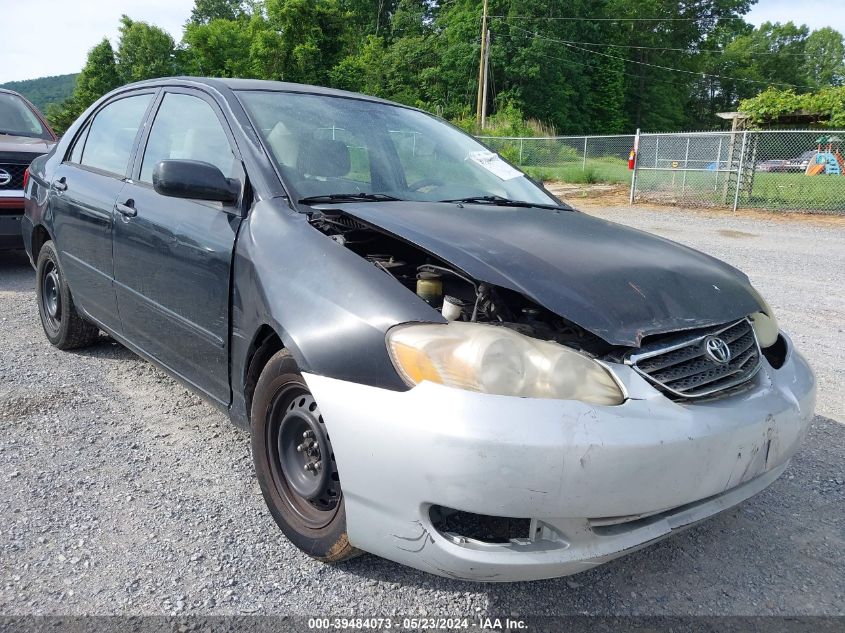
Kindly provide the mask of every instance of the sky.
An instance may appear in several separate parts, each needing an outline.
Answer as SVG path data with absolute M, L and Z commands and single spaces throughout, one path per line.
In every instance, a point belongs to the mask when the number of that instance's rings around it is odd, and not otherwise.
M 88 50 L 106 36 L 116 43 L 119 17 L 125 13 L 135 20 L 150 22 L 168 31 L 178 42 L 195 0 L 0 0 L 0 84 L 9 81 L 78 72 L 84 64 Z M 845 34 L 845 2 L 837 0 L 760 0 L 745 19 L 756 25 L 766 21 L 774 21 L 804 23 L 814 29 L 830 25 Z
M 150 22 L 168 31 L 177 42 L 181 39 L 182 29 L 190 14 L 195 0 L 0 0 L 0 84 L 9 81 L 78 72 L 84 65 L 88 50 L 106 36 L 116 44 L 120 16 L 124 13 L 134 20 Z

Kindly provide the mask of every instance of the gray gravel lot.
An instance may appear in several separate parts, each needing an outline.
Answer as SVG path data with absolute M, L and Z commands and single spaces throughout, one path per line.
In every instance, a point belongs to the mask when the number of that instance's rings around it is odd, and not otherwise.
M 741 506 L 659 544 L 586 573 L 560 580 L 504 585 L 471 584 L 437 578 L 368 555 L 333 568 L 308 559 L 285 540 L 266 511 L 251 466 L 248 435 L 230 425 L 224 416 L 147 363 L 105 337 L 93 348 L 74 353 L 54 351 L 42 334 L 34 300 L 33 273 L 22 255 L 0 254 L 0 478 L 3 506 L 0 512 L 0 614 L 353 614 L 528 615 L 557 614 L 845 614 L 845 491 L 843 411 L 843 371 L 840 362 L 845 322 L 845 225 L 636 208 L 632 210 L 588 205 L 589 212 L 646 229 L 706 250 L 746 270 L 814 365 L 821 383 L 819 410 L 807 442 L 784 476 L 767 490 Z

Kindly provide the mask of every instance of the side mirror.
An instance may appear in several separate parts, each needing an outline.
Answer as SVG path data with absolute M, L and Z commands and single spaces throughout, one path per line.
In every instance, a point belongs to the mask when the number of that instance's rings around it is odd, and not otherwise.
M 226 178 L 218 167 L 204 161 L 188 160 L 163 160 L 155 165 L 152 177 L 154 189 L 159 194 L 171 197 L 225 202 L 233 202 L 237 200 L 239 188 L 237 182 Z

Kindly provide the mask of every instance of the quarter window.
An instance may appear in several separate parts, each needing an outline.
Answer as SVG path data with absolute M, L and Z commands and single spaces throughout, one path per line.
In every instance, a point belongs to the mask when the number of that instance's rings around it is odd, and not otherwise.
M 80 164 L 81 162 L 82 154 L 88 134 L 91 125 L 87 125 L 80 134 L 76 140 L 70 155 L 70 162 Z
M 226 177 L 234 177 L 236 168 L 236 162 L 227 136 L 216 114 L 210 105 L 198 97 L 177 93 L 168 93 L 164 97 L 153 124 L 146 147 L 140 175 L 140 181 L 151 183 L 154 166 L 162 160 L 179 159 L 203 161 L 217 166 Z
M 83 165 L 122 176 L 125 175 L 136 136 L 152 96 L 151 94 L 141 94 L 120 99 L 109 104 L 96 115 L 87 134 L 80 162 Z M 76 155 L 76 148 L 72 154 Z

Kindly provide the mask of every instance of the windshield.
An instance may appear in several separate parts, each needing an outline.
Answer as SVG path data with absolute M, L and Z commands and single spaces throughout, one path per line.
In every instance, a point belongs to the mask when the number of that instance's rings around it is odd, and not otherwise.
M 52 136 L 29 106 L 18 95 L 0 92 L 0 134 L 27 137 L 39 138 L 47 140 L 53 140 Z
M 432 116 L 407 108 L 357 99 L 285 92 L 239 91 L 238 95 L 263 138 L 285 182 L 297 199 L 344 194 L 379 194 L 385 199 L 440 201 L 479 197 L 495 197 L 546 205 L 558 203 L 517 170 L 468 135 Z

